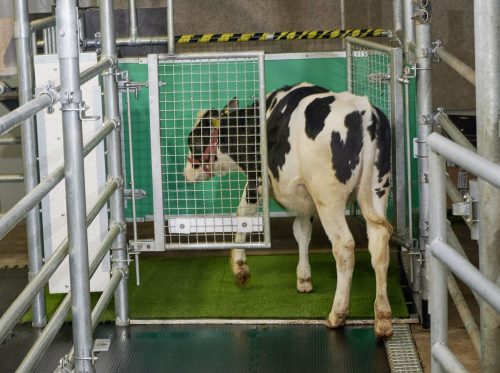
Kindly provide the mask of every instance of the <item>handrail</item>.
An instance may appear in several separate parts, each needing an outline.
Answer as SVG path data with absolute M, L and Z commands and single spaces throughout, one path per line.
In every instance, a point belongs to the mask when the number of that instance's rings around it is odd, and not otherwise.
M 55 26 L 56 22 L 56 17 L 54 16 L 49 16 L 47 17 L 31 21 L 30 24 L 30 30 L 33 32 L 47 28 L 53 26 Z
M 500 312 L 500 287 L 490 280 L 468 261 L 455 251 L 451 246 L 439 239 L 436 239 L 430 243 L 431 253 L 437 258 L 467 285 L 479 295 L 493 308 L 498 312 Z
M 475 86 L 475 70 L 470 67 L 463 62 L 445 49 L 444 47 L 438 46 L 434 51 L 435 55 L 437 56 L 460 75 L 470 83 Z
M 448 117 L 446 113 L 439 111 L 435 116 L 436 121 L 443 129 L 449 136 L 452 140 L 461 145 L 465 147 L 470 151 L 477 152 L 476 148 L 472 144 L 466 137 L 455 125 Z
M 16 225 L 23 219 L 26 214 L 42 200 L 44 196 L 48 194 L 64 177 L 64 164 L 62 164 L 55 169 L 29 193 L 26 195 L 0 219 L 0 240 Z M 84 147 L 84 156 L 88 155 L 112 130 L 116 128 L 117 124 L 114 120 L 108 120 L 96 134 Z
M 40 111 L 59 102 L 59 94 L 60 86 L 48 90 L 42 94 L 16 109 L 0 117 L 0 135 L 3 135 L 13 129 L 23 121 L 31 117 Z M 81 84 L 86 82 L 106 69 L 114 65 L 114 60 L 110 57 L 105 57 L 94 65 L 80 73 L 80 80 Z
M 500 188 L 500 166 L 482 157 L 460 145 L 459 145 L 437 133 L 433 133 L 427 137 L 428 143 L 432 150 L 466 170 L 471 172 L 477 176 Z
M 14 145 L 21 144 L 21 137 L 18 137 L 8 136 L 6 137 L 0 137 L 0 145 Z
M 0 183 L 5 183 L 22 182 L 24 181 L 24 177 L 23 174 L 0 174 Z
M 53 253 L 46 263 L 37 274 L 28 284 L 3 315 L 0 319 L 0 343 L 4 340 L 8 332 L 15 324 L 20 317 L 19 315 L 23 315 L 29 307 L 29 303 L 33 298 L 43 287 L 64 259 L 68 253 L 68 240 L 66 238 Z M 97 215 L 107 202 L 112 194 L 120 185 L 120 180 L 112 179 L 107 186 L 96 202 L 94 206 L 87 215 L 86 220 L 87 227 L 90 225 Z
M 71 298 L 72 294 L 70 291 L 65 297 L 60 305 L 41 334 L 28 352 L 18 368 L 16 372 L 32 372 L 41 357 L 47 349 L 64 322 L 71 305 Z M 89 266 L 89 271 L 91 277 L 99 266 L 103 258 L 106 254 L 114 241 L 123 228 L 118 224 L 113 224 L 101 245 L 96 255 L 92 260 Z

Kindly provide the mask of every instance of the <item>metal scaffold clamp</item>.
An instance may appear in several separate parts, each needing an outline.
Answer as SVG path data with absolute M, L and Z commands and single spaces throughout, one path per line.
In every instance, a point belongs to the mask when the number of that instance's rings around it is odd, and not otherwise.
M 52 114 L 55 111 L 54 106 L 59 100 L 59 93 L 55 86 L 55 83 L 52 81 L 48 81 L 47 83 L 43 85 L 42 90 L 39 94 L 39 96 L 43 95 L 47 95 L 49 96 L 51 100 L 51 104 L 46 109 L 48 114 Z

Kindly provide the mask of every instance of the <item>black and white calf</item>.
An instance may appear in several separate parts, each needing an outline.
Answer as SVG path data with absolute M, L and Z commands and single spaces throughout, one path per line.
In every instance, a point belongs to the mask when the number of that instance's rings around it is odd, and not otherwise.
M 337 271 L 337 285 L 332 308 L 327 321 L 328 327 L 337 327 L 344 324 L 349 312 L 349 299 L 354 263 L 354 241 L 344 216 L 347 199 L 354 193 L 366 221 L 372 264 L 376 275 L 375 330 L 378 337 L 392 336 L 391 312 L 386 289 L 389 255 L 388 242 L 392 228 L 385 217 L 390 183 L 391 133 L 389 121 L 381 111 L 371 105 L 366 97 L 356 96 L 347 92 L 335 93 L 318 86 L 304 83 L 292 86 L 286 86 L 267 95 L 266 102 L 269 178 L 275 200 L 297 215 L 292 228 L 299 247 L 299 262 L 297 268 L 297 291 L 312 292 L 311 270 L 308 258 L 308 248 L 311 237 L 313 215 L 318 215 L 331 243 Z M 259 153 L 246 148 L 257 144 L 258 125 L 248 122 L 258 120 L 257 107 L 239 108 L 236 100 L 232 100 L 222 111 L 212 110 L 200 113 L 188 140 L 190 152 L 184 173 L 188 181 L 206 180 L 214 174 L 222 174 L 232 169 L 246 172 L 249 181 L 239 207 L 238 214 L 248 216 L 255 212 L 259 183 L 256 166 L 260 161 Z M 249 274 L 244 250 L 232 250 L 232 270 L 240 282 L 245 282 Z M 245 239 L 245 235 L 237 234 L 235 240 L 242 243 Z

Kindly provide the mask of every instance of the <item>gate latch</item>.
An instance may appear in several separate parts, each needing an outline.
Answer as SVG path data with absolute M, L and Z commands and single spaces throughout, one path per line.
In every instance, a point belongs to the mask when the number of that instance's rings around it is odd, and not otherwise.
M 387 73 L 373 73 L 368 75 L 368 79 L 369 83 L 376 83 L 374 84 L 381 83 L 390 83 L 391 79 L 391 75 Z

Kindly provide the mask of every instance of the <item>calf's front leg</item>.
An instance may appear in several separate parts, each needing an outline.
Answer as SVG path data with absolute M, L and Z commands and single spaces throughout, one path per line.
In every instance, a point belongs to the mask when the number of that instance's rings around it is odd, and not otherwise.
M 244 249 L 231 249 L 231 267 L 235 280 L 238 285 L 243 285 L 250 279 L 250 269 L 246 262 L 246 253 Z M 253 197 L 253 192 L 249 191 L 249 188 L 247 184 L 244 191 L 237 210 L 237 216 L 246 217 L 250 217 L 255 215 L 257 210 L 257 201 Z M 241 232 L 235 233 L 234 243 L 244 243 L 246 239 L 246 234 Z

